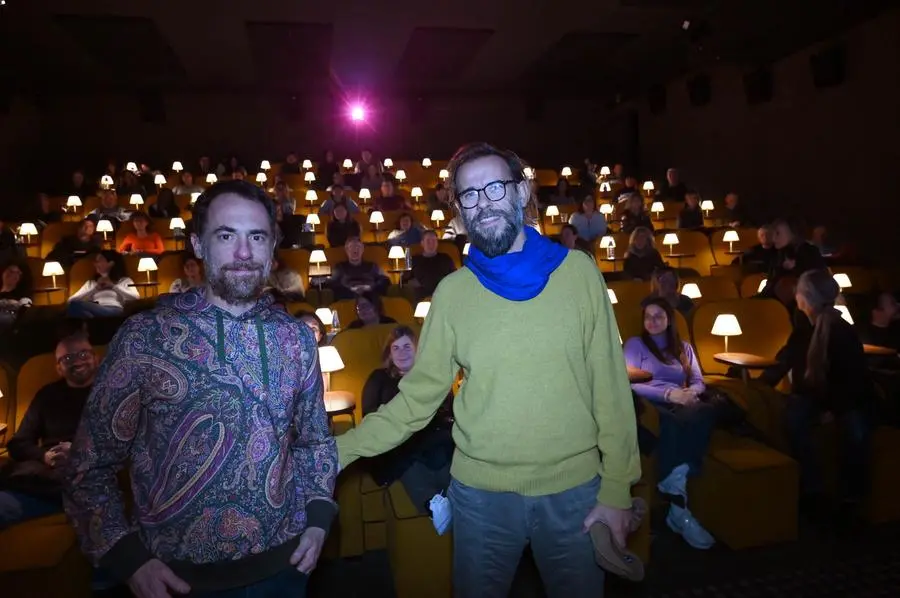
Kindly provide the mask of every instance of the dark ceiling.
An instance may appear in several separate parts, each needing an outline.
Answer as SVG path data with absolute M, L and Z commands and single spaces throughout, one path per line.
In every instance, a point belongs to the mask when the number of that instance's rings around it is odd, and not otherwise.
M 287 91 L 296 94 L 369 92 L 376 89 L 404 94 L 443 94 L 524 92 L 549 96 L 581 94 L 595 96 L 628 95 L 673 76 L 728 61 L 750 69 L 836 34 L 894 4 L 895 0 L 539 0 L 520 2 L 493 0 L 391 0 L 304 1 L 247 0 L 131 0 L 122 3 L 111 0 L 8 0 L 0 9 L 0 72 L 15 91 L 39 93 L 87 93 L 104 90 L 213 91 Z M 692 24 L 685 32 L 681 26 L 686 19 Z

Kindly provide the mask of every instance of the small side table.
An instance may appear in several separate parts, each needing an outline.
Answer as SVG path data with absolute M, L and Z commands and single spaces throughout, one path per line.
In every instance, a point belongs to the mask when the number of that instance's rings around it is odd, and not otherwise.
M 747 353 L 734 352 L 718 353 L 713 356 L 716 362 L 740 368 L 744 384 L 748 384 L 750 379 L 749 374 L 750 370 L 760 370 L 777 365 L 777 361 L 773 359 Z
M 46 293 L 47 303 L 50 304 L 51 302 L 51 294 L 55 292 L 64 291 L 66 287 L 44 287 L 40 288 L 35 288 L 34 291 L 36 293 Z
M 145 299 L 147 296 L 147 290 L 152 288 L 154 292 L 153 295 L 158 297 L 158 288 L 160 283 L 156 281 L 152 281 L 150 282 L 133 282 L 130 286 L 140 289 L 142 295 Z
M 356 423 L 355 416 L 355 401 L 352 393 L 344 391 L 329 391 L 324 393 L 324 401 L 329 421 L 329 425 L 332 425 L 334 417 L 341 415 L 349 415 L 350 417 L 352 426 L 355 427 Z
M 867 344 L 863 345 L 865 355 L 870 356 L 895 356 L 899 353 L 892 348 L 875 345 Z

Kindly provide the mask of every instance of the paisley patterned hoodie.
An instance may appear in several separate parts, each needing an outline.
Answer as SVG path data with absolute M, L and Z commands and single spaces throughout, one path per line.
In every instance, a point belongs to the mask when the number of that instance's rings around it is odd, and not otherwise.
M 251 584 L 286 569 L 299 536 L 308 526 L 328 529 L 337 509 L 333 497 L 338 455 L 327 422 L 316 342 L 308 328 L 277 307 L 266 293 L 254 308 L 237 317 L 207 302 L 201 289 L 160 297 L 157 308 L 131 317 L 117 333 L 100 368 L 73 444 L 68 466 L 71 480 L 63 499 L 86 555 L 124 581 L 151 557 L 164 561 L 196 591 L 213 591 Z M 129 517 L 117 485 L 117 472 L 127 466 L 134 505 Z

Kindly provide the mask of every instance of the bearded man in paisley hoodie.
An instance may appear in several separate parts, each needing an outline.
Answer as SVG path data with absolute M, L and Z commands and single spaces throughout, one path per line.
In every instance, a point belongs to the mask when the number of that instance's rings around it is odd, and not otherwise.
M 88 400 L 71 451 L 65 505 L 87 556 L 125 582 L 138 598 L 155 598 L 182 594 L 219 596 L 244 587 L 243 596 L 305 596 L 306 578 L 314 568 L 336 509 L 332 496 L 338 468 L 335 444 L 329 430 L 315 339 L 307 327 L 273 304 L 272 296 L 263 292 L 278 241 L 274 202 L 262 190 L 241 180 L 214 184 L 196 201 L 192 245 L 205 264 L 208 286 L 177 295 L 162 295 L 154 309 L 129 318 L 113 339 Z M 116 480 L 116 473 L 127 466 L 135 505 L 129 519 Z

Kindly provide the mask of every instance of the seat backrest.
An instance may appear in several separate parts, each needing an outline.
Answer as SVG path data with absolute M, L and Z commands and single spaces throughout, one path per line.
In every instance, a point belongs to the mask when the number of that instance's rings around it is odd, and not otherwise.
M 629 339 L 641 335 L 643 328 L 643 308 L 638 304 L 624 304 L 621 302 L 613 306 L 614 311 L 623 343 Z M 681 313 L 675 311 L 676 328 L 683 341 L 690 341 L 690 333 L 687 321 Z
M 691 283 L 697 284 L 702 296 L 693 300 L 696 306 L 711 301 L 718 301 L 739 298 L 737 287 L 730 278 L 715 276 L 705 276 L 697 278 L 686 278 L 682 280 L 682 284 Z
M 767 276 L 763 273 L 753 273 L 745 276 L 740 283 L 740 296 L 744 298 L 749 298 L 759 294 L 759 288 L 761 283 Z
M 4 442 L 8 442 L 14 432 L 15 408 L 15 392 L 12 384 L 15 379 L 15 374 L 12 368 L 4 362 L 0 362 L 0 422 L 8 425 L 8 429 L 4 438 L 0 438 L 0 446 Z
M 615 292 L 618 303 L 623 305 L 640 306 L 641 301 L 649 295 L 651 291 L 651 286 L 649 282 L 630 280 L 622 280 L 618 281 L 612 281 L 608 283 L 608 288 Z
M 310 251 L 306 249 L 279 249 L 277 254 L 279 261 L 283 263 L 292 270 L 298 273 L 302 280 L 305 289 L 308 285 Z M 329 261 L 329 266 L 334 264 Z
M 42 232 L 41 237 L 41 257 L 46 257 L 57 243 L 63 238 L 67 236 L 76 234 L 79 224 L 78 222 L 55 222 L 47 225 Z
M 734 299 L 707 303 L 698 307 L 693 314 L 691 329 L 693 340 L 702 370 L 707 374 L 723 374 L 728 370 L 726 365 L 715 362 L 714 355 L 725 351 L 724 338 L 712 335 L 711 331 L 717 316 L 721 314 L 732 314 L 736 316 L 741 327 L 742 334 L 728 338 L 728 350 L 732 352 L 745 352 L 772 359 L 786 343 L 792 330 L 790 317 L 785 307 L 775 299 Z
M 867 294 L 872 292 L 879 288 L 880 281 L 879 280 L 880 276 L 878 271 L 874 269 L 858 266 L 835 266 L 831 268 L 832 274 L 837 274 L 842 273 L 847 275 L 851 282 L 851 286 L 843 291 L 848 294 Z
M 182 253 L 168 253 L 160 257 L 157 264 L 158 270 L 156 273 L 156 278 L 159 282 L 158 292 L 161 294 L 168 293 L 173 282 L 177 279 L 185 277 L 182 265 Z
M 83 286 L 86 281 L 93 278 L 96 273 L 93 256 L 88 255 L 77 259 L 68 271 L 68 296 L 71 296 L 79 290 Z
M 712 232 L 710 239 L 716 263 L 721 266 L 729 265 L 736 259 L 740 257 L 740 253 L 732 253 L 745 251 L 757 243 L 757 235 L 755 229 L 750 229 L 750 233 L 745 229 L 739 229 L 721 228 Z M 739 240 L 732 243 L 726 243 L 723 239 L 725 232 L 734 231 L 738 233 Z
M 457 269 L 461 268 L 461 255 L 460 251 L 455 243 L 451 241 L 439 241 L 438 246 L 438 252 L 448 255 L 452 259 L 454 264 Z M 411 248 L 411 254 L 415 256 L 423 253 L 423 249 L 420 243 Z
M 382 298 L 385 315 L 394 319 L 399 323 L 408 325 L 414 323 L 414 307 L 406 298 L 400 297 L 389 297 Z
M 666 232 L 662 231 L 655 233 L 655 243 L 663 259 L 668 262 L 671 267 L 680 267 L 691 268 L 698 271 L 703 276 L 710 276 L 710 269 L 715 261 L 708 237 L 701 231 L 675 231 L 678 237 L 679 243 L 670 247 L 663 244 Z M 670 253 L 679 254 L 693 254 L 693 257 L 679 258 L 672 258 L 668 257 Z

